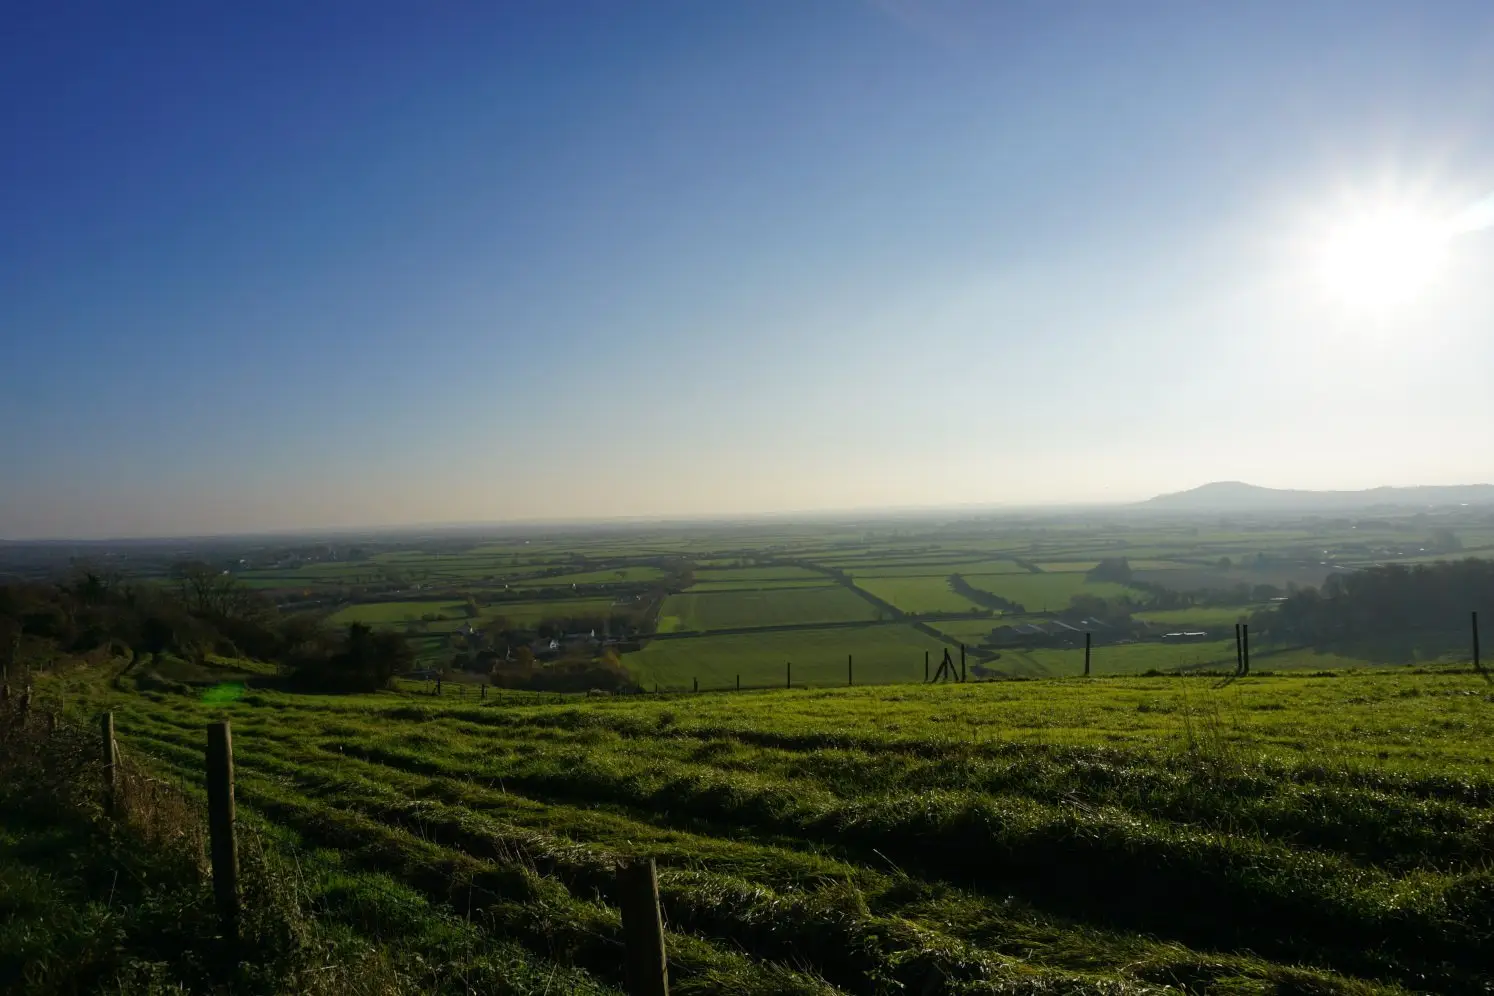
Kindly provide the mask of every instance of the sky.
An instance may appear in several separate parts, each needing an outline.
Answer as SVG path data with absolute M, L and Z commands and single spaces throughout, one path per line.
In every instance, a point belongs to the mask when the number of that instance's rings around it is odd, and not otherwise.
M 1127 501 L 1225 478 L 1285 488 L 1494 482 L 1494 7 L 1484 2 L 977 2 L 973 0 L 416 3 L 86 4 L 58 1 L 7 10 L 0 49 L 0 538 L 145 536 L 436 523 Z M 1363 243 L 1355 218 L 1451 218 L 1456 231 L 1405 300 L 1377 297 L 1405 268 L 1328 293 L 1321 256 Z

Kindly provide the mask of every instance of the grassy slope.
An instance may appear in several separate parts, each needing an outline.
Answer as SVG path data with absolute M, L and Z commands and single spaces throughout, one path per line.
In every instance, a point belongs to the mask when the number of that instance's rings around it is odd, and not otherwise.
M 522 697 L 478 705 L 396 697 L 308 698 L 259 692 L 217 708 L 181 696 L 118 695 L 99 682 L 41 689 L 84 714 L 112 704 L 126 750 L 190 781 L 199 777 L 202 723 L 222 715 L 234 721 L 241 803 L 299 841 L 326 915 L 361 922 L 387 916 L 415 940 L 448 901 L 472 911 L 481 944 L 502 940 L 616 981 L 609 860 L 641 851 L 658 857 L 677 991 L 882 992 L 872 976 L 916 992 L 1123 992 L 1181 983 L 1198 992 L 1364 993 L 1409 988 L 1474 993 L 1483 983 L 1494 905 L 1494 786 L 1494 708 L 1488 686 L 1471 674 L 1368 670 L 1335 678 L 1129 679 L 727 694 L 528 706 Z M 378 890 L 410 896 L 397 915 Z M 452 875 L 477 889 L 451 892 Z

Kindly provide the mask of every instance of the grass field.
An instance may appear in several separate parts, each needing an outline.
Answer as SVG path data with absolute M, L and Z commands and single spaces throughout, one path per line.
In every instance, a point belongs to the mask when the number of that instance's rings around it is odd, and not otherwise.
M 925 560 L 908 563 L 901 563 L 896 561 L 876 562 L 845 567 L 846 573 L 859 581 L 865 578 L 888 578 L 913 577 L 946 578 L 952 574 L 1016 574 L 1029 573 L 1027 569 L 1010 560 L 986 559 L 977 560 L 958 559 L 954 560 Z
M 587 585 L 632 583 L 661 580 L 664 576 L 664 572 L 658 568 L 647 566 L 631 566 L 618 568 L 570 573 L 540 578 L 531 578 L 509 582 L 514 587 L 555 587 L 569 585 Z
M 1235 668 L 1235 648 L 1232 635 L 1230 639 L 1178 644 L 1150 642 L 1121 645 L 1102 644 L 1093 647 L 1091 663 L 1093 675 L 1135 674 L 1152 670 L 1169 671 L 1205 668 L 1214 671 L 1229 671 Z M 1348 656 L 1304 648 L 1252 647 L 1252 672 L 1342 669 L 1392 663 L 1386 658 Z M 1002 651 L 1000 658 L 990 663 L 992 668 L 1013 676 L 1059 677 L 1081 675 L 1083 670 L 1083 649 L 1039 649 Z
M 801 567 L 793 566 L 767 566 L 758 567 L 697 568 L 694 575 L 696 583 L 717 583 L 752 584 L 764 586 L 793 582 L 823 584 L 827 582 L 824 574 Z
M 616 992 L 623 983 L 612 861 L 641 853 L 658 859 L 672 983 L 676 993 L 1155 993 L 1168 986 L 1192 992 L 1350 994 L 1485 991 L 1494 925 L 1494 706 L 1488 685 L 1468 672 L 1368 669 L 1333 677 L 1107 679 L 710 694 L 549 704 L 514 695 L 481 703 L 395 696 L 305 697 L 259 691 L 212 705 L 184 695 L 112 691 L 101 675 L 38 682 L 39 707 L 60 707 L 83 723 L 111 707 L 124 755 L 189 786 L 200 785 L 204 723 L 233 721 L 241 820 L 272 847 L 295 854 L 300 887 L 321 918 L 380 951 L 428 992 Z M 9 867 L 41 852 L 7 827 L 0 850 Z M 40 915 L 24 905 L 17 930 L 34 929 Z M 0 949 L 13 953 L 22 935 L 0 930 Z
M 925 650 L 937 661 L 947 645 L 905 624 L 875 624 L 855 627 L 792 630 L 653 640 L 641 651 L 624 656 L 624 662 L 645 688 L 689 688 L 696 677 L 704 688 L 730 688 L 739 674 L 745 686 L 777 686 L 785 680 L 785 662 L 793 662 L 793 683 L 822 686 L 846 683 L 846 655 L 853 655 L 856 679 L 865 683 L 922 680 Z
M 699 581 L 685 590 L 689 593 L 706 593 L 736 591 L 749 591 L 815 588 L 822 588 L 833 583 L 822 574 L 806 578 L 722 580 Z
M 841 585 L 810 588 L 800 587 L 759 591 L 741 590 L 673 595 L 666 600 L 661 610 L 658 626 L 660 632 L 696 631 L 875 620 L 879 610 L 865 599 Z
M 1244 606 L 1204 607 L 1203 606 L 1172 610 L 1148 610 L 1135 613 L 1135 617 L 1152 622 L 1189 627 L 1222 627 L 1229 632 L 1237 621 L 1248 621 L 1248 615 L 1259 606 Z
M 855 578 L 856 586 L 907 613 L 958 612 L 982 611 L 983 607 L 951 589 L 947 576 L 922 576 L 896 577 L 864 576 Z
M 362 603 L 346 606 L 329 617 L 328 622 L 333 625 L 344 626 L 355 622 L 383 626 L 399 626 L 406 623 L 419 621 L 424 615 L 443 615 L 449 620 L 466 620 L 465 602 L 414 601 L 391 601 Z
M 935 620 L 928 625 L 957 642 L 973 646 L 983 643 L 994 627 L 1004 625 L 1011 625 L 1018 617 L 1004 617 L 998 614 L 990 618 L 966 620 Z
M 531 627 L 546 619 L 606 616 L 616 610 L 613 599 L 607 597 L 522 601 L 504 601 L 482 606 L 482 619 L 491 620 L 501 617 L 514 627 Z
M 1110 582 L 1087 582 L 1083 573 L 1026 574 L 1016 575 L 984 575 L 967 577 L 966 581 L 973 587 L 986 591 L 1023 606 L 1030 612 L 1058 611 L 1067 607 L 1073 595 L 1088 594 L 1108 598 L 1127 594 L 1129 590 L 1125 586 Z

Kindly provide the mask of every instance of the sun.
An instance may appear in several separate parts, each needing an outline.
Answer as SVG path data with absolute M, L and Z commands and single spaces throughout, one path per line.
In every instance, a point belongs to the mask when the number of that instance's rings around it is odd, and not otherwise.
M 1320 245 L 1316 261 L 1316 275 L 1325 294 L 1342 307 L 1360 313 L 1384 313 L 1403 309 L 1418 300 L 1444 269 L 1450 235 L 1447 225 L 1440 218 L 1407 206 L 1386 205 L 1354 211 L 1330 227 Z

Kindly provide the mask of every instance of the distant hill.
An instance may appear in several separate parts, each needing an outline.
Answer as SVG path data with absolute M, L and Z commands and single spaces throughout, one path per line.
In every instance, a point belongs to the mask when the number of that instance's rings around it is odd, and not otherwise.
M 1467 505 L 1494 505 L 1494 485 L 1485 484 L 1445 486 L 1385 487 L 1356 491 L 1320 491 L 1265 488 L 1241 482 L 1214 482 L 1186 491 L 1158 496 L 1141 503 L 1136 507 L 1159 511 L 1234 512 L 1263 511 L 1350 511 L 1390 506 L 1413 507 Z

